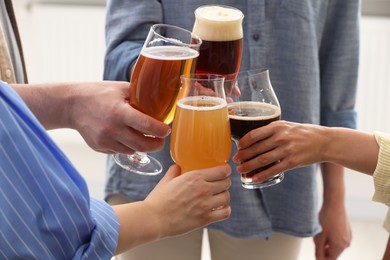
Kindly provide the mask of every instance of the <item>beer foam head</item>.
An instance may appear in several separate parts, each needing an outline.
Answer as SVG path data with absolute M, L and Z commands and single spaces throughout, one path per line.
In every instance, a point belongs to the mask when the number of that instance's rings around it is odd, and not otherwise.
M 257 120 L 265 120 L 270 119 L 281 116 L 281 112 L 280 107 L 272 104 L 265 103 L 254 101 L 243 101 L 239 102 L 235 102 L 229 103 L 227 105 L 229 112 L 229 118 L 241 120 L 246 120 L 250 121 Z
M 194 25 L 193 32 L 203 40 L 208 41 L 228 41 L 235 40 L 243 38 L 242 21 L 244 16 L 242 12 L 238 9 L 231 7 L 227 6 L 209 5 L 198 7 L 195 11 L 195 17 L 196 17 Z
M 159 60 L 184 60 L 191 59 L 195 58 L 199 56 L 199 52 L 193 49 L 187 47 L 177 46 L 154 46 L 156 47 L 143 48 L 141 52 L 142 55 L 149 58 Z
M 177 106 L 181 107 L 181 108 L 189 110 L 202 111 L 218 110 L 226 106 L 227 104 L 226 100 L 218 97 L 206 96 L 190 96 L 181 99 L 177 102 Z

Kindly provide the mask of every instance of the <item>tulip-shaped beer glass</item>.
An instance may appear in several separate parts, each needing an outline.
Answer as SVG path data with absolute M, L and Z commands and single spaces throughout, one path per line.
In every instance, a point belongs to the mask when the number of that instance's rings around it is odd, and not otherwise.
M 201 39 L 189 31 L 176 26 L 161 24 L 157 24 L 152 26 L 133 70 L 130 81 L 130 105 L 144 113 L 167 124 L 171 123 L 176 107 L 176 100 L 180 85 L 180 75 L 191 74 L 194 70 L 195 61 L 199 54 L 199 48 L 201 44 Z M 155 175 L 162 172 L 162 166 L 158 160 L 144 153 L 136 152 L 132 155 L 120 154 L 113 155 L 115 160 L 121 167 L 136 173 L 146 175 Z
M 210 74 L 196 74 L 188 76 L 186 75 L 182 76 L 182 84 L 177 103 L 177 107 L 173 121 L 172 132 L 170 147 L 173 160 L 180 166 L 183 173 L 193 170 L 217 166 L 226 163 L 230 156 L 232 147 L 228 114 L 227 113 L 227 103 L 225 98 L 224 85 L 224 77 Z
M 241 138 L 252 130 L 266 125 L 281 118 L 281 109 L 277 98 L 271 85 L 269 75 L 269 71 L 265 69 L 240 72 L 236 81 L 241 92 L 241 96 L 234 99 L 234 102 L 228 103 L 229 116 L 230 120 L 231 133 L 233 141 L 237 144 L 240 138 Z M 284 177 L 283 172 L 261 183 L 255 183 L 251 180 L 254 174 L 261 172 L 267 166 L 242 175 L 241 180 L 243 187 L 249 189 L 261 188 L 271 186 L 282 181 Z

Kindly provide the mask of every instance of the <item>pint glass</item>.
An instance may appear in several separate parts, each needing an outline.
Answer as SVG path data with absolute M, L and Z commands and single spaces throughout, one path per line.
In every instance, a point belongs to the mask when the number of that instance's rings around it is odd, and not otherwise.
M 223 75 L 228 80 L 235 79 L 240 68 L 243 44 L 243 34 L 242 23 L 244 15 L 241 11 L 233 7 L 218 5 L 207 5 L 198 7 L 195 11 L 195 21 L 193 29 L 193 32 L 202 39 L 202 44 L 200 48 L 200 52 L 196 67 L 196 73 L 207 73 Z

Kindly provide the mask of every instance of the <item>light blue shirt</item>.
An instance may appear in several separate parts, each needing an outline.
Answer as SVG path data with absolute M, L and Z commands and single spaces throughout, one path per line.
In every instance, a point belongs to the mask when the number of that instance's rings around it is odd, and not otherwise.
M 18 95 L 8 86 L 0 81 L 0 259 L 110 259 L 116 249 L 119 225 L 118 221 L 111 207 L 104 202 L 92 199 L 90 201 L 87 185 L 81 176 L 49 136 Z
M 212 3 L 238 7 L 245 15 L 243 23 L 244 40 L 241 70 L 268 67 L 272 84 L 282 108 L 282 119 L 289 121 L 355 128 L 356 124 L 355 100 L 357 83 L 359 48 L 359 0 L 344 0 L 340 1 L 324 0 L 219 0 Z M 247 190 L 241 187 L 239 174 L 235 171 L 236 165 L 230 161 L 233 171 L 232 176 L 231 199 L 232 215 L 228 220 L 212 224 L 207 227 L 218 229 L 236 237 L 247 238 L 267 237 L 275 231 L 301 237 L 312 236 L 320 231 L 318 216 L 316 170 L 315 165 L 294 170 L 285 174 L 285 179 L 278 185 L 260 190 Z M 119 1 L 109 0 L 107 4 L 106 35 L 107 51 L 105 59 L 104 78 L 112 80 L 129 80 L 129 68 L 138 55 L 151 25 L 157 23 L 173 24 L 191 30 L 194 22 L 194 11 L 199 5 L 211 4 L 206 0 L 159 0 L 142 1 L 136 0 L 127 0 Z M 117 193 L 126 194 L 131 200 L 142 200 L 156 184 L 161 177 L 141 176 L 129 173 L 119 167 L 109 157 L 108 162 L 106 195 Z M 169 138 L 162 152 L 151 154 L 163 163 L 165 170 L 173 163 L 169 151 Z M 236 152 L 234 145 L 232 155 Z

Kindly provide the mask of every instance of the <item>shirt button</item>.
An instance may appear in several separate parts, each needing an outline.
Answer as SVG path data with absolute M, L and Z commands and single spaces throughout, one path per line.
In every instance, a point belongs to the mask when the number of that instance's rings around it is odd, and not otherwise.
M 6 69 L 5 74 L 6 78 L 10 78 L 12 75 L 12 71 L 10 69 Z
M 253 40 L 258 41 L 260 37 L 261 36 L 257 33 L 253 33 L 252 36 Z

